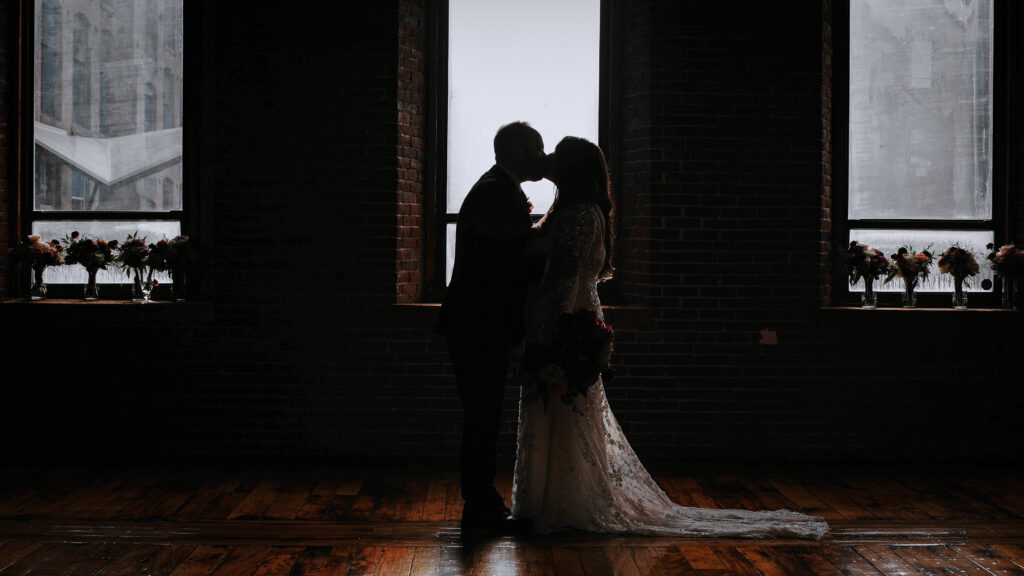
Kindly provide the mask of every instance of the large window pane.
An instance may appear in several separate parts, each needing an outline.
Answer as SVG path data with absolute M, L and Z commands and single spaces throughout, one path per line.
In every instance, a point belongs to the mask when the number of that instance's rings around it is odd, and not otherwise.
M 446 286 L 450 281 L 454 267 L 456 240 L 456 225 L 450 223 L 446 225 Z
M 156 221 L 136 222 L 114 221 L 34 221 L 31 234 L 38 235 L 44 242 L 55 238 L 62 241 L 74 231 L 91 238 L 100 238 L 108 241 L 117 240 L 122 244 L 129 235 L 136 234 L 140 237 L 145 237 L 148 243 L 152 244 L 164 238 L 170 239 L 180 234 L 180 223 L 176 221 Z M 47 268 L 44 274 L 44 282 L 51 284 L 85 283 L 87 279 L 87 273 L 82 265 L 67 265 Z M 110 265 L 107 270 L 99 270 L 96 280 L 100 283 L 130 283 L 130 279 L 116 265 Z M 169 281 L 169 277 L 165 272 L 153 275 L 161 282 Z
M 100 2 L 65 0 L 36 0 L 36 12 L 39 23 L 35 47 L 38 81 L 34 105 L 35 172 L 34 209 L 41 211 L 138 211 L 155 212 L 181 210 L 181 168 L 182 136 L 180 108 L 182 79 L 181 20 L 182 2 L 153 0 L 107 0 Z M 61 86 L 70 87 L 70 102 L 62 102 Z M 170 179 L 172 186 L 146 185 Z M 160 45 L 158 35 L 172 36 Z M 136 24 L 137 15 L 151 21 Z
M 963 248 L 972 252 L 979 265 L 980 273 L 969 280 L 968 291 L 979 292 L 992 292 L 981 288 L 982 280 L 993 278 L 993 273 L 987 265 L 985 258 L 988 253 L 986 245 L 993 242 L 994 234 L 990 231 L 936 230 L 897 230 L 851 229 L 850 240 L 854 240 L 882 251 L 887 259 L 902 246 L 910 246 L 916 251 L 927 250 L 935 256 L 930 275 L 919 287 L 920 292 L 952 292 L 954 282 L 951 274 L 940 274 L 937 265 L 940 254 L 947 248 L 957 243 Z M 902 291 L 902 280 L 895 279 L 884 286 L 881 280 L 875 283 L 875 291 Z M 850 287 L 851 291 L 863 291 L 864 287 L 862 280 Z
M 499 126 L 518 120 L 527 121 L 543 135 L 548 152 L 565 135 L 575 135 L 596 142 L 598 133 L 598 90 L 599 86 L 600 0 L 524 0 L 513 2 L 502 0 L 451 0 L 449 10 L 447 185 L 447 211 L 457 213 L 465 196 L 481 174 L 494 163 L 492 139 Z M 550 182 L 543 181 L 522 185 L 534 206 L 534 213 L 545 213 L 553 199 L 554 189 Z
M 991 184 L 992 122 L 993 0 L 850 0 L 849 205 L 850 219 L 990 219 L 992 214 Z

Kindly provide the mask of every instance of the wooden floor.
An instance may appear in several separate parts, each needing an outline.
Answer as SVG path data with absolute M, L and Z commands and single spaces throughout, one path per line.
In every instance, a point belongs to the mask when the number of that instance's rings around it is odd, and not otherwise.
M 461 506 L 457 473 L 397 463 L 387 467 L 358 467 L 330 470 L 225 472 L 206 470 L 5 469 L 0 484 L 0 576 L 7 575 L 344 575 L 493 574 L 500 575 L 839 575 L 1024 574 L 1024 472 L 1018 469 L 977 465 L 879 466 L 730 466 L 703 464 L 679 473 L 655 475 L 657 480 L 679 504 L 704 507 L 760 509 L 788 508 L 826 517 L 832 532 L 820 542 L 792 540 L 752 541 L 610 536 L 578 533 L 518 538 L 463 539 L 458 526 Z M 508 496 L 511 479 L 501 476 L 498 487 Z

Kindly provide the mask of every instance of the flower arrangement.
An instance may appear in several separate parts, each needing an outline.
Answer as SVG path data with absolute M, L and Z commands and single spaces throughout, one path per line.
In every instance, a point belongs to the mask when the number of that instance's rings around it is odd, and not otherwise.
M 81 264 L 86 270 L 88 274 L 88 279 L 85 289 L 84 300 L 95 300 L 99 299 L 96 281 L 97 270 L 104 269 L 114 260 L 113 250 L 117 248 L 118 240 L 109 241 L 82 237 L 78 231 L 73 231 L 70 236 L 64 238 L 67 245 L 65 261 L 68 264 Z
M 997 251 L 992 243 L 986 246 L 991 252 L 986 256 L 990 267 L 994 272 L 998 276 L 1005 279 L 1015 279 L 1024 276 L 1024 250 L 1018 248 L 1013 244 L 1002 245 Z
M 117 240 L 108 241 L 101 239 L 84 238 L 77 231 L 73 231 L 69 237 L 65 237 L 64 241 L 67 245 L 65 261 L 68 265 L 80 264 L 92 273 L 100 269 L 105 269 L 113 260 L 113 250 L 119 245 Z
M 119 252 L 116 258 L 117 263 L 129 278 L 134 273 L 132 288 L 132 300 L 137 301 L 148 302 L 152 287 L 152 270 L 150 270 L 149 277 L 144 284 L 142 277 L 145 269 L 148 265 L 150 250 L 144 237 L 139 237 L 137 231 L 127 237 L 125 242 L 119 246 Z
M 866 284 L 890 272 L 890 263 L 881 251 L 852 240 L 847 251 L 846 264 L 848 272 L 849 281 L 851 285 L 856 284 L 862 277 Z
M 926 279 L 930 273 L 930 267 L 933 263 L 934 257 L 928 249 L 915 253 L 912 247 L 906 246 L 900 248 L 896 253 L 891 255 L 891 266 L 886 279 L 885 284 L 897 277 L 916 285 L 918 281 Z
M 182 269 L 187 258 L 188 236 L 179 235 L 170 240 L 165 238 L 155 243 L 148 246 L 149 250 L 149 265 L 156 270 L 173 272 Z
M 612 377 L 610 362 L 614 338 L 614 329 L 598 317 L 594 311 L 581 308 L 571 313 L 562 313 L 558 320 L 556 343 L 551 347 L 534 343 L 528 344 L 524 353 L 523 366 L 531 375 L 530 388 L 525 398 L 527 402 L 542 399 L 546 409 L 549 398 L 558 398 L 577 413 L 582 414 L 575 402 L 576 397 L 583 395 L 602 377 L 608 379 Z
M 954 279 L 953 306 L 957 309 L 967 309 L 967 296 L 963 291 L 963 287 L 968 277 L 973 276 L 979 273 L 979 267 L 973 254 L 969 251 L 962 248 L 958 244 L 949 247 L 941 254 L 937 264 L 941 274 L 951 274 Z
M 64 248 L 57 239 L 47 242 L 41 241 L 40 236 L 27 236 L 22 237 L 21 242 L 9 251 L 10 255 L 19 262 L 26 263 L 35 270 L 47 267 L 60 265 L 63 261 Z
M 959 247 L 959 245 L 955 245 L 947 248 L 940 256 L 937 263 L 940 273 L 947 274 L 951 274 L 956 280 L 963 280 L 979 273 L 979 267 L 972 252 Z
M 9 251 L 10 255 L 15 261 L 26 264 L 33 270 L 33 278 L 29 293 L 32 300 L 40 300 L 46 297 L 46 288 L 43 282 L 43 274 L 46 267 L 59 265 L 63 263 L 64 255 L 64 247 L 55 239 L 48 242 L 41 241 L 40 236 L 23 236 L 20 243 Z
M 128 236 L 123 244 L 120 243 L 116 262 L 129 277 L 134 270 L 137 273 L 147 266 L 148 262 L 149 250 L 145 237 L 138 237 L 138 232 Z
M 184 281 L 185 267 L 188 256 L 189 236 L 179 235 L 170 240 L 165 238 L 149 246 L 150 251 L 148 260 L 150 268 L 150 279 L 154 270 L 170 272 L 172 282 L 172 300 L 183 301 L 184 291 L 183 287 Z
M 914 308 L 916 304 L 916 297 L 915 290 L 919 282 L 927 278 L 930 273 L 930 268 L 934 258 L 931 252 L 927 249 L 916 253 L 911 246 L 899 247 L 898 252 L 891 255 L 891 265 L 885 282 L 886 284 L 896 277 L 902 278 L 904 282 L 904 291 L 902 297 L 904 308 Z
M 1022 304 L 1021 289 L 1021 282 L 1024 278 L 1024 251 L 1013 244 L 1002 245 L 997 251 L 992 244 L 988 244 L 987 247 L 991 252 L 986 256 L 990 267 L 1001 281 L 1002 285 L 1001 291 L 1002 305 L 1006 308 L 1020 308 Z

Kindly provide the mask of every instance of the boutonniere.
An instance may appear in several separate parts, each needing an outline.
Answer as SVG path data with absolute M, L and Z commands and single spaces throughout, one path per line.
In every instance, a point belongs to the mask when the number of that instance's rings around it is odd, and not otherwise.
M 524 199 L 529 213 L 532 214 L 534 207 L 534 206 L 530 200 L 529 197 L 524 194 Z

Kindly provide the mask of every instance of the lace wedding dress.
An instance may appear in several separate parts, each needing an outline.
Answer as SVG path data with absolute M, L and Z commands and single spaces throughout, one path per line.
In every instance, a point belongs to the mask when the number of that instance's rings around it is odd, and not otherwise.
M 532 520 L 538 533 L 573 528 L 596 532 L 659 535 L 761 538 L 819 538 L 829 529 L 823 519 L 789 511 L 752 511 L 684 507 L 673 502 L 652 478 L 632 450 L 609 406 L 601 380 L 585 396 L 575 399 L 582 416 L 558 400 L 525 402 L 521 395 L 517 458 L 513 480 L 512 513 Z M 546 221 L 541 234 L 549 256 L 548 272 L 536 298 L 528 310 L 527 340 L 551 344 L 558 314 L 583 307 L 594 311 L 603 320 L 596 282 L 604 260 L 604 216 L 595 204 L 569 205 Z

